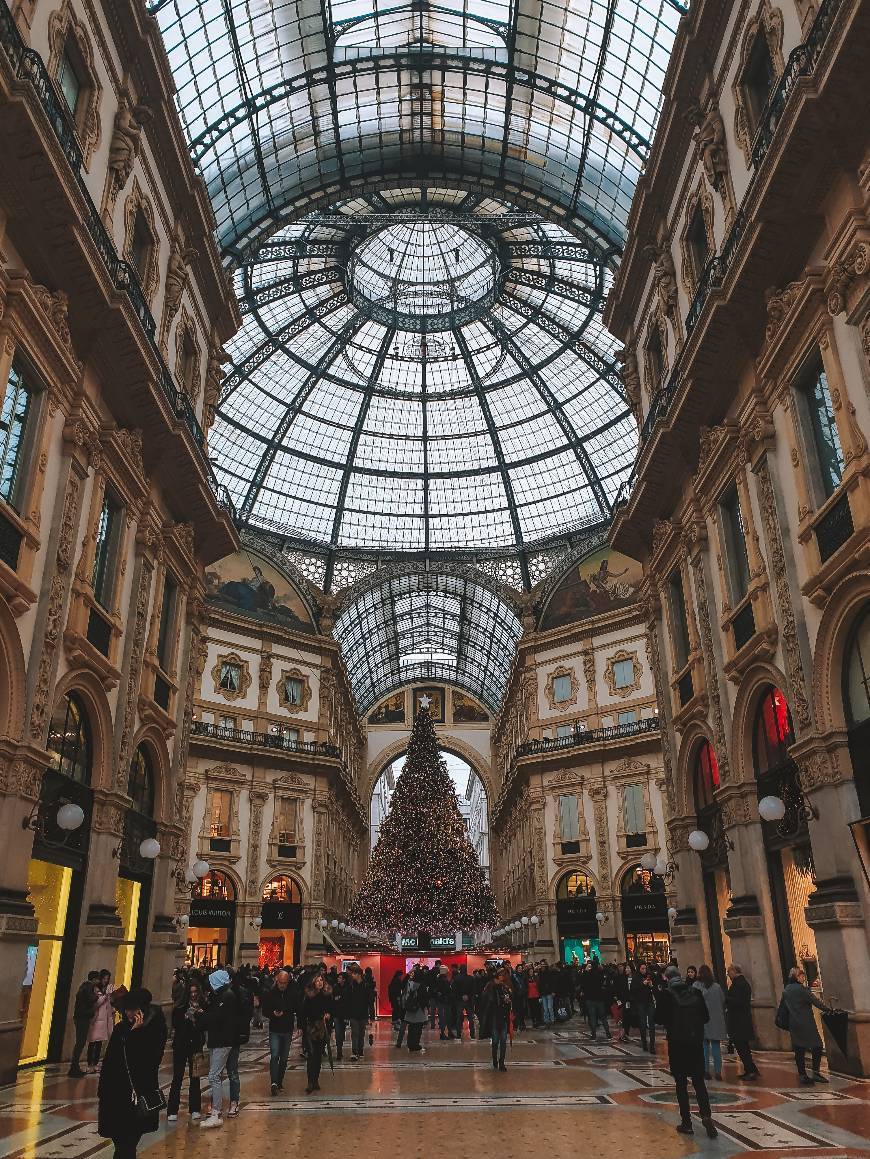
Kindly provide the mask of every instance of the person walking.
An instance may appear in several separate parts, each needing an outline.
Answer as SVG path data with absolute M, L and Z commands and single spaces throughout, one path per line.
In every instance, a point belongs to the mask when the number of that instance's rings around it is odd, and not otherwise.
M 211 991 L 211 998 L 207 1008 L 198 1018 L 198 1025 L 207 1035 L 209 1051 L 209 1081 L 211 1092 L 211 1107 L 209 1115 L 200 1121 L 200 1127 L 207 1129 L 223 1127 L 221 1115 L 223 1099 L 222 1076 L 232 1049 L 237 1044 L 238 1030 L 238 1002 L 231 986 L 230 976 L 225 969 L 218 969 L 209 974 L 208 981 Z
M 669 1069 L 674 1078 L 681 1121 L 676 1129 L 680 1134 L 694 1135 L 688 1091 L 689 1080 L 693 1086 L 702 1122 L 710 1139 L 716 1138 L 718 1133 L 713 1122 L 709 1097 L 704 1078 L 704 1033 L 708 1015 L 705 1003 L 699 991 L 681 979 L 678 967 L 671 965 L 665 971 L 666 988 L 659 996 L 656 1011 L 657 1021 L 665 1027 L 667 1035 Z
M 111 984 L 111 973 L 107 970 L 102 970 L 99 975 L 95 989 L 96 1006 L 90 1022 L 87 1039 L 87 1073 L 92 1074 L 97 1072 L 104 1043 L 108 1042 L 114 1026 L 114 1010 L 112 1003 L 113 988 Z
M 429 1018 L 428 1009 L 430 1000 L 424 985 L 423 970 L 418 964 L 409 976 L 403 997 L 404 1023 L 407 1028 L 408 1052 L 426 1052 L 421 1043 L 423 1027 Z
M 365 1030 L 369 1014 L 371 1001 L 369 988 L 366 983 L 362 970 L 358 966 L 348 971 L 348 980 L 346 984 L 344 1005 L 346 1017 L 349 1021 L 351 1034 L 351 1062 L 362 1060 L 364 1053 Z
M 543 1024 L 545 1029 L 553 1028 L 555 1021 L 555 973 L 545 961 L 537 979 L 541 1003 Z
M 510 971 L 506 966 L 502 966 L 486 986 L 484 992 L 490 1011 L 492 1068 L 506 1072 L 505 1059 L 513 1006 L 513 990 Z
M 340 1062 L 343 1058 L 343 1051 L 348 1021 L 346 999 L 348 986 L 346 974 L 342 973 L 337 975 L 332 985 L 332 1025 L 335 1037 L 336 1051 L 336 1060 Z
M 760 1073 L 754 1061 L 749 1044 L 754 1037 L 754 1032 L 751 1003 L 753 990 L 738 964 L 732 963 L 727 970 L 730 983 L 726 997 L 726 1022 L 728 1035 L 743 1066 L 743 1072 L 737 1078 L 746 1081 L 755 1081 Z
M 172 1041 L 173 1073 L 167 1104 L 167 1121 L 173 1122 L 177 1121 L 184 1075 L 187 1071 L 189 1084 L 188 1105 L 191 1121 L 198 1121 L 201 1117 L 201 1098 L 200 1079 L 195 1072 L 195 1057 L 204 1050 L 204 1034 L 196 1022 L 204 1010 L 202 990 L 198 981 L 191 981 L 179 1003 L 173 1007 L 171 1024 L 173 1033 Z
M 230 1103 L 226 1117 L 236 1117 L 240 1109 L 240 1082 L 239 1063 L 241 1046 L 250 1042 L 250 1029 L 254 1011 L 253 997 L 245 981 L 245 976 L 237 972 L 232 975 L 231 984 L 237 1003 L 237 1033 L 236 1040 L 227 1059 L 226 1066 L 229 1085 L 229 1095 Z
M 81 1067 L 81 1057 L 86 1047 L 92 1019 L 97 1008 L 97 989 L 100 975 L 98 971 L 90 971 L 85 981 L 79 986 L 74 1000 L 73 1017 L 75 1036 L 68 1077 L 79 1078 L 86 1076 Z
M 705 964 L 698 969 L 697 980 L 694 984 L 703 997 L 707 1010 L 708 1018 L 704 1031 L 704 1080 L 711 1080 L 711 1070 L 717 1081 L 722 1081 L 722 1063 L 721 1042 L 728 1039 L 725 1005 L 725 993 L 714 977 L 711 968 Z
M 112 1140 L 114 1147 L 114 1159 L 131 1159 L 135 1157 L 142 1134 L 156 1131 L 159 1126 L 159 1086 L 158 1073 L 167 1037 L 166 1021 L 160 1008 L 152 1004 L 152 994 L 143 989 L 128 993 L 123 1000 L 123 1016 L 112 1032 L 98 1083 L 98 1135 Z M 156 1109 L 143 1114 L 138 1104 L 143 1098 Z
M 813 1012 L 814 1007 L 827 1012 L 830 1008 L 820 1001 L 807 985 L 805 971 L 799 967 L 793 967 L 789 973 L 789 979 L 782 993 L 780 1011 L 778 1019 L 779 1026 L 783 1007 L 787 1014 L 787 1025 L 800 1083 L 804 1085 L 823 1084 L 829 1081 L 820 1071 L 824 1049 Z M 812 1075 L 807 1075 L 806 1062 L 807 1051 L 811 1054 Z
M 332 1002 L 332 992 L 325 984 L 322 974 L 317 973 L 305 988 L 301 1011 L 301 1022 L 308 1042 L 306 1095 L 320 1089 L 319 1080 L 323 1054 L 329 1033 L 329 1015 Z
M 393 1028 L 398 1031 L 403 1020 L 401 1001 L 402 994 L 404 987 L 405 975 L 401 969 L 397 969 L 394 974 L 388 986 L 388 997 L 390 1002 Z
M 294 1024 L 295 1005 L 289 972 L 281 969 L 277 975 L 273 986 L 264 992 L 261 999 L 262 1010 L 269 1023 L 270 1068 L 271 1094 L 275 1095 L 282 1090 L 292 1039 Z
M 629 984 L 629 999 L 632 1018 L 638 1027 L 643 1051 L 656 1055 L 655 984 L 645 962 L 639 962 Z
M 607 1016 L 606 1000 L 605 974 L 597 960 L 591 963 L 585 981 L 585 993 L 590 1032 L 593 1040 L 597 1040 L 597 1031 L 599 1022 L 603 1027 L 607 1040 L 612 1039 Z

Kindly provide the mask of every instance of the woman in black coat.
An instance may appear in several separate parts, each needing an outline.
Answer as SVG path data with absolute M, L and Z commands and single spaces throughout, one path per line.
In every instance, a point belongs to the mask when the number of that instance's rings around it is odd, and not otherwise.
M 194 1074 L 194 1056 L 203 1051 L 205 1037 L 197 1022 L 204 1009 L 204 1001 L 199 982 L 191 981 L 179 1004 L 174 1007 L 172 1014 L 173 1039 L 172 1043 L 173 1063 L 173 1077 L 168 1097 L 167 1116 L 169 1122 L 177 1120 L 180 1104 L 182 1083 L 186 1072 L 189 1079 L 189 1109 L 192 1119 L 198 1120 L 201 1116 L 201 1101 L 200 1078 Z
M 162 1011 L 152 1003 L 150 991 L 144 989 L 128 993 L 123 1004 L 123 1017 L 114 1029 L 109 1042 L 98 1084 L 98 1135 L 112 1139 L 115 1146 L 114 1159 L 133 1159 L 142 1134 L 157 1131 L 159 1124 L 159 1111 L 143 1116 L 138 1113 L 135 1096 L 152 1096 L 159 1086 L 158 1073 L 167 1037 L 167 1027 Z

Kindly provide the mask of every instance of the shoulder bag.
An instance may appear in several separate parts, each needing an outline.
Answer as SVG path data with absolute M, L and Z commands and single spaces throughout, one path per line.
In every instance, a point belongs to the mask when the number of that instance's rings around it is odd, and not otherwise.
M 165 1109 L 167 1105 L 165 1097 L 160 1087 L 142 1094 L 136 1092 L 128 1062 L 125 1044 L 122 1048 L 123 1055 L 131 1089 L 131 1100 L 135 1107 L 137 1117 L 146 1118 Z

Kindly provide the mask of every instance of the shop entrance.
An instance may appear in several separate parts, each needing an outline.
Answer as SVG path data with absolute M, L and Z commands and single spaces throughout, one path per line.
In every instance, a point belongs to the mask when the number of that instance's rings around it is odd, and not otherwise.
M 622 883 L 621 912 L 626 946 L 626 956 L 631 960 L 667 964 L 670 954 L 670 927 L 668 915 L 668 905 L 664 879 L 638 864 L 629 868 L 625 874 Z
M 561 960 L 567 964 L 583 966 L 587 962 L 595 959 L 600 961 L 600 945 L 598 937 L 564 937 L 560 939 L 561 945 Z
M 190 907 L 190 924 L 188 930 L 186 960 L 188 965 L 214 969 L 232 962 L 236 909 L 235 887 L 228 875 L 218 870 L 212 870 L 197 886 Z
M 298 884 L 287 875 L 278 875 L 265 884 L 263 895 L 263 902 L 260 916 L 262 924 L 260 928 L 258 960 L 261 967 L 273 968 L 283 965 L 299 965 L 302 917 L 301 893 Z
M 600 961 L 599 928 L 596 916 L 597 909 L 596 890 L 589 877 L 582 872 L 569 872 L 560 879 L 556 892 L 556 911 L 561 960 L 568 964 L 583 964 L 595 957 Z

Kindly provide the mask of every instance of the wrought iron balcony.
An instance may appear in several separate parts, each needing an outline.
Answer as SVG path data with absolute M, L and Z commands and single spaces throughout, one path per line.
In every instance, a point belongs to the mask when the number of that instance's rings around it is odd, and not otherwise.
M 254 748 L 264 748 L 288 752 L 341 759 L 341 751 L 338 746 L 326 742 L 300 741 L 287 736 L 279 732 L 268 733 L 224 727 L 215 723 L 197 720 L 192 722 L 192 735 Z
M 40 53 L 26 46 L 5 0 L 0 0 L 0 47 L 18 78 L 30 84 L 69 165 L 86 208 L 86 228 L 115 287 L 126 294 L 160 368 L 158 376 L 159 385 L 176 418 L 188 430 L 217 502 L 236 523 L 237 517 L 234 505 L 226 488 L 219 484 L 206 454 L 205 436 L 186 395 L 177 388 L 160 350 L 157 338 L 157 326 L 133 267 L 119 257 L 112 240 L 92 200 L 82 177 L 83 156 L 74 131 Z
M 686 317 L 686 339 L 667 381 L 654 395 L 640 433 L 639 444 L 641 450 L 649 439 L 658 420 L 666 415 L 678 390 L 682 376 L 682 356 L 689 338 L 703 311 L 712 290 L 722 285 L 739 248 L 748 224 L 748 218 L 744 208 L 748 202 L 761 166 L 768 152 L 789 99 L 799 78 L 812 75 L 842 0 L 823 0 L 814 20 L 806 41 L 792 51 L 778 83 L 770 97 L 761 118 L 751 155 L 752 175 L 739 210 L 720 252 L 709 261 L 702 274 Z
M 632 722 L 590 730 L 584 729 L 575 729 L 567 736 L 537 739 L 525 742 L 515 750 L 514 759 L 532 755 L 541 755 L 559 750 L 598 745 L 614 740 L 619 740 L 659 731 L 660 725 L 658 715 Z

